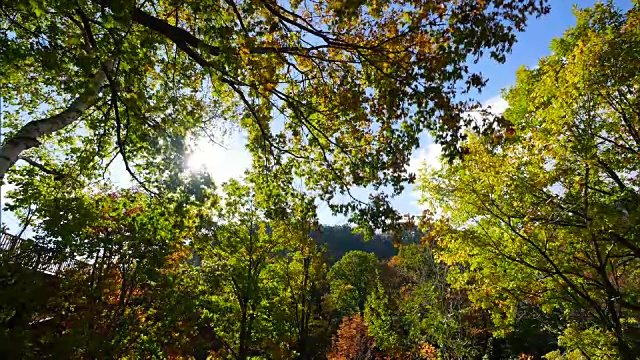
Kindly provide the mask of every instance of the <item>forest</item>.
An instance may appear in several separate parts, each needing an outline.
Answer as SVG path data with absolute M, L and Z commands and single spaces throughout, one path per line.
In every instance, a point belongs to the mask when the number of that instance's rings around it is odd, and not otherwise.
M 376 360 L 399 359 L 557 360 L 640 359 L 640 0 L 622 8 L 612 0 L 574 8 L 572 24 L 550 43 L 548 54 L 518 68 L 514 83 L 501 91 L 507 110 L 493 112 L 478 99 L 492 78 L 475 65 L 489 63 L 498 73 L 532 20 L 547 16 L 558 2 L 531 0 L 16 0 L 0 2 L 0 178 L 3 193 L 0 244 L 0 358 L 5 359 L 281 359 Z M 226 169 L 189 168 L 189 160 L 202 142 L 221 148 L 239 132 L 247 142 L 239 145 L 251 158 L 244 173 L 219 182 Z M 424 162 L 417 172 L 410 169 L 413 154 L 424 145 L 424 135 L 441 149 L 438 167 Z M 408 190 L 419 196 L 420 211 L 404 213 L 397 203 Z M 344 224 L 326 223 L 326 213 L 346 219 Z

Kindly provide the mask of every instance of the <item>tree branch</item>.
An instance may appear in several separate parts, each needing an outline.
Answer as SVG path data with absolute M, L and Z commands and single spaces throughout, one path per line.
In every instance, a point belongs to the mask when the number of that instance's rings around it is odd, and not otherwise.
M 132 13 L 132 20 L 136 23 L 165 36 L 173 42 L 184 51 L 186 47 L 200 50 L 212 56 L 219 56 L 222 50 L 217 46 L 211 45 L 203 41 L 186 30 L 173 25 L 138 8 L 135 8 Z M 283 47 L 261 46 L 256 46 L 249 49 L 249 54 L 266 54 L 289 53 L 304 53 L 328 47 L 328 44 L 308 47 Z
M 39 140 L 42 136 L 51 134 L 62 129 L 78 120 L 85 110 L 92 106 L 101 92 L 106 79 L 106 74 L 104 70 L 100 70 L 91 77 L 90 85 L 70 104 L 68 108 L 61 112 L 48 118 L 32 121 L 26 124 L 21 128 L 12 136 L 6 139 L 0 150 L 0 180 L 3 179 L 6 173 L 15 163 L 18 159 L 21 153 L 31 148 L 40 146 L 41 144 Z M 113 68 L 113 60 L 106 64 L 107 68 Z
M 56 178 L 56 180 L 62 179 L 65 175 L 59 171 L 54 169 L 51 169 L 40 163 L 39 163 L 32 159 L 28 157 L 24 156 L 20 156 L 19 155 L 18 160 L 22 160 L 26 162 L 32 166 L 38 169 L 47 174 L 54 175 Z

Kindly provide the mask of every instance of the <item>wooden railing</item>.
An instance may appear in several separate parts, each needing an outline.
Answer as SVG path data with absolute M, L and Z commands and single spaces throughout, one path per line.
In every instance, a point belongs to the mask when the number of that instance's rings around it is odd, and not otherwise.
M 34 270 L 51 274 L 55 274 L 76 266 L 76 260 L 62 260 L 60 254 L 56 252 L 54 248 L 47 247 L 30 240 L 26 240 L 14 235 L 4 232 L 0 232 L 0 259 L 5 262 L 18 263 L 23 266 L 31 268 Z

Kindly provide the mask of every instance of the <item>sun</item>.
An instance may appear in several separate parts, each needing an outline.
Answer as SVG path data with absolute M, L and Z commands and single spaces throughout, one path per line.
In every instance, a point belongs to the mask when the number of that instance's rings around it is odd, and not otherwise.
M 246 170 L 250 168 L 251 164 L 251 156 L 245 146 L 247 139 L 239 135 L 235 135 L 224 144 L 216 144 L 212 142 L 207 138 L 199 139 L 188 156 L 186 162 L 186 167 L 189 172 L 207 171 L 217 183 L 221 183 L 233 178 L 241 178 Z

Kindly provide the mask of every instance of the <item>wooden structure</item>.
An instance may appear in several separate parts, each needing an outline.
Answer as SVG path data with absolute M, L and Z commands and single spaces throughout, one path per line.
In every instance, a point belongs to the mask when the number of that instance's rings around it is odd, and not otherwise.
M 37 243 L 32 240 L 26 240 L 14 235 L 4 232 L 0 232 L 0 259 L 4 262 L 18 263 L 31 269 L 49 274 L 56 274 L 67 269 L 74 267 L 76 264 L 76 260 L 66 260 L 62 259 L 59 253 L 55 251 L 55 248 L 48 247 Z

